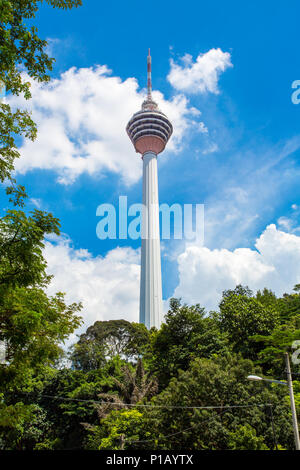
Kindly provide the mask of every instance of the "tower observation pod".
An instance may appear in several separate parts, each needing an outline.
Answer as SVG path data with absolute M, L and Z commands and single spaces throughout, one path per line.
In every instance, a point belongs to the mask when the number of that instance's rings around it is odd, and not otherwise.
M 173 131 L 172 125 L 165 114 L 161 112 L 152 98 L 151 65 L 150 48 L 147 59 L 147 98 L 142 104 L 141 110 L 135 113 L 128 123 L 126 130 L 135 148 L 136 152 L 142 154 L 143 166 L 143 197 L 141 263 L 140 292 L 140 313 L 139 322 L 145 324 L 147 328 L 155 327 L 159 329 L 162 319 L 163 312 L 162 305 L 162 293 L 161 270 L 159 215 L 158 181 L 157 170 L 157 155 L 163 151 Z

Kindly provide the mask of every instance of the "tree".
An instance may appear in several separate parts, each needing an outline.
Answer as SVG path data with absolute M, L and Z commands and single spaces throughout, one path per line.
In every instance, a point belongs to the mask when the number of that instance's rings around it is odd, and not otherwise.
M 144 430 L 150 432 L 153 439 L 147 443 L 141 444 L 142 448 L 167 450 L 177 448 L 191 449 L 224 450 L 232 448 L 233 443 L 243 449 L 247 439 L 254 449 L 258 444 L 273 449 L 275 440 L 272 428 L 272 422 L 269 403 L 273 405 L 274 424 L 277 440 L 284 448 L 293 449 L 293 433 L 289 411 L 289 404 L 285 399 L 287 392 L 284 387 L 274 387 L 263 384 L 253 383 L 247 380 L 247 376 L 254 373 L 259 375 L 261 371 L 250 361 L 231 353 L 213 359 L 197 358 L 191 362 L 187 371 L 180 371 L 177 378 L 172 378 L 168 386 L 158 395 L 151 400 L 153 407 L 149 407 L 143 412 L 145 425 Z M 247 428 L 244 438 L 238 443 L 236 438 L 241 428 L 248 425 L 255 429 L 256 437 L 252 431 L 250 436 Z M 203 410 L 193 407 L 217 407 Z M 233 404 L 238 408 L 230 408 Z
M 38 431 L 29 426 L 29 422 L 33 423 L 33 414 L 40 416 L 43 422 L 43 412 L 26 402 L 26 394 L 32 389 L 37 374 L 41 374 L 49 365 L 53 366 L 62 353 L 61 343 L 79 326 L 80 320 L 76 314 L 82 306 L 75 304 L 69 305 L 65 303 L 63 294 L 59 293 L 51 297 L 46 294 L 45 289 L 51 278 L 46 272 L 46 263 L 42 253 L 45 234 L 59 234 L 59 221 L 50 214 L 36 210 L 29 215 L 20 210 L 8 210 L 6 215 L 0 219 L 0 341 L 5 343 L 7 364 L 0 364 L 0 389 L 1 394 L 0 419 L 0 433 L 10 445 L 20 446 L 22 441 L 30 449 L 32 439 L 27 436 L 38 436 Z M 54 59 L 50 58 L 46 52 L 47 41 L 39 38 L 36 26 L 31 26 L 42 0 L 0 0 L 0 87 L 5 89 L 8 94 L 23 94 L 26 100 L 30 98 L 30 81 L 35 80 L 42 82 L 48 82 Z M 27 110 L 13 109 L 6 103 L 0 103 L 0 183 L 11 183 L 6 191 L 14 205 L 22 208 L 26 195 L 24 186 L 17 186 L 13 176 L 14 162 L 20 155 L 17 149 L 17 138 L 22 135 L 32 140 L 36 137 L 36 127 Z M 81 0 L 46 0 L 51 7 L 70 8 L 81 5 Z M 15 444 L 8 436 L 16 436 Z M 23 397 L 17 396 L 23 393 Z
M 162 325 L 160 331 L 153 331 L 151 343 L 152 345 L 150 356 L 147 356 L 151 370 L 155 371 L 159 380 L 160 387 L 167 385 L 171 377 L 178 375 L 178 369 L 187 370 L 191 360 L 196 357 L 210 357 L 215 354 L 219 354 L 227 349 L 227 341 L 226 334 L 221 334 L 218 323 L 213 316 L 205 316 L 205 310 L 199 305 L 192 306 L 182 305 L 179 299 L 171 299 L 169 310 L 165 317 L 165 321 Z
M 279 323 L 279 313 L 273 304 L 269 305 L 265 305 L 255 298 L 250 290 L 242 286 L 238 286 L 233 290 L 228 290 L 223 292 L 223 297 L 220 303 L 220 310 L 219 317 L 221 331 L 226 332 L 235 352 L 240 352 L 246 357 L 256 359 L 259 348 L 257 344 L 250 340 L 253 335 L 270 335 L 275 328 Z
M 263 437 L 261 436 L 258 437 L 254 428 L 252 428 L 248 423 L 242 426 L 238 426 L 234 432 L 229 432 L 229 438 L 228 447 L 233 450 L 268 450 L 268 447 L 265 445 Z
M 90 428 L 99 424 L 98 402 L 102 399 L 98 397 L 102 393 L 117 392 L 117 387 L 114 379 L 122 381 L 124 375 L 121 368 L 125 366 L 126 362 L 117 356 L 110 360 L 100 369 L 88 371 L 74 370 L 66 368 L 60 370 L 52 369 L 50 373 L 37 377 L 35 387 L 31 393 L 27 395 L 27 403 L 36 403 L 46 411 L 48 419 L 51 424 L 51 428 L 48 434 L 42 441 L 37 444 L 38 448 L 73 449 L 84 449 L 84 443 Z
M 1 381 L 2 387 L 7 382 L 5 377 L 9 377 L 11 387 L 15 386 L 15 380 L 32 372 L 39 364 L 43 366 L 56 360 L 62 352 L 58 344 L 66 339 L 70 333 L 74 331 L 80 323 L 80 319 L 76 314 L 81 308 L 79 304 L 66 305 L 62 293 L 51 298 L 43 291 L 52 278 L 46 274 L 46 262 L 42 253 L 44 236 L 50 233 L 59 234 L 59 223 L 51 214 L 47 214 L 41 211 L 34 211 L 32 215 L 28 216 L 22 211 L 10 211 L 0 221 L 0 340 L 6 342 L 9 365 L 0 370 Z
M 101 421 L 101 426 L 95 426 L 90 428 L 90 433 L 88 437 L 86 447 L 92 450 L 103 450 L 107 449 L 111 450 L 130 449 L 134 448 L 139 449 L 140 447 L 138 443 L 136 444 L 132 441 L 138 441 L 141 439 L 146 439 L 151 437 L 149 432 L 145 434 L 144 427 L 145 423 L 141 412 L 135 409 L 131 409 L 129 410 L 121 410 L 113 411 Z
M 0 289 L 1 297 L 5 296 L 5 292 L 15 286 L 26 287 L 37 285 L 41 287 L 45 286 L 48 282 L 50 278 L 46 273 L 46 262 L 43 256 L 42 250 L 44 246 L 44 237 L 48 234 L 52 234 L 59 235 L 59 221 L 51 215 L 37 209 L 28 216 L 23 211 L 17 210 L 9 210 L 6 215 L 0 221 Z
M 0 449 L 9 450 L 34 450 L 36 444 L 46 436 L 50 429 L 50 423 L 47 419 L 46 412 L 36 404 L 34 404 L 29 407 L 19 402 L 19 407 L 15 406 L 11 406 L 5 407 L 5 411 L 6 417 L 11 421 L 14 414 L 17 419 L 15 421 L 13 426 L 9 425 L 4 425 L 3 413 L 1 414 L 2 418 L 0 426 Z M 16 415 L 16 409 L 18 412 Z
M 145 373 L 142 361 L 140 357 L 134 369 L 132 365 L 125 364 L 122 368 L 122 375 L 120 378 L 112 377 L 117 392 L 101 393 L 97 396 L 101 400 L 105 401 L 101 404 L 95 405 L 100 421 L 100 425 L 91 425 L 84 422 L 84 427 L 90 434 L 88 441 L 88 448 L 98 449 L 105 449 L 109 446 L 120 446 L 120 440 L 123 434 L 127 438 L 130 434 L 132 439 L 137 439 L 137 425 L 143 425 L 142 418 L 142 414 L 132 408 L 132 405 L 151 399 L 157 392 L 158 388 L 157 380 L 152 377 L 150 373 Z
M 34 19 L 42 0 L 0 0 L 0 84 L 5 87 L 6 91 L 16 95 L 23 94 L 26 99 L 31 98 L 30 87 L 30 79 L 45 82 L 50 80 L 49 73 L 52 69 L 54 59 L 49 57 L 46 51 L 47 41 L 39 37 L 37 26 L 28 26 Z M 8 190 L 9 194 L 15 193 L 18 202 L 26 190 L 21 186 L 15 188 L 15 179 L 11 176 L 14 168 L 14 160 L 20 156 L 16 146 L 16 136 L 23 135 L 31 140 L 35 139 L 37 130 L 35 125 L 27 111 L 17 109 L 12 111 L 8 104 L 0 103 L 0 183 L 8 179 L 12 184 Z M 81 0 L 46 0 L 51 7 L 64 9 L 76 7 L 82 4 Z
M 251 374 L 262 375 L 261 368 L 228 348 L 226 336 L 220 333 L 218 315 L 214 314 L 207 317 L 198 314 L 194 307 L 181 306 L 179 301 L 172 301 L 168 323 L 169 343 L 166 331 L 167 322 L 160 330 L 151 331 L 153 345 L 156 337 L 164 331 L 163 341 L 157 350 L 156 365 L 160 361 L 167 368 L 170 380 L 160 384 L 159 390 L 147 347 L 144 352 L 146 371 L 140 356 L 134 363 L 131 356 L 113 354 L 95 369 L 58 369 L 52 366 L 42 366 L 38 354 L 29 355 L 25 344 L 23 361 L 28 374 L 21 383 L 15 379 L 16 387 L 6 387 L 0 399 L 0 447 L 15 449 L 159 449 L 171 450 L 175 448 L 221 450 L 229 449 L 252 450 L 274 449 L 276 440 L 280 449 L 292 449 L 294 445 L 288 391 L 286 387 L 260 382 L 250 382 L 246 377 Z M 28 290 L 40 289 L 14 286 L 11 290 L 21 302 L 21 311 L 28 316 L 22 328 L 26 330 L 27 319 L 33 314 L 33 330 L 37 331 L 36 316 L 33 309 L 25 309 Z M 22 336 L 15 338 L 16 348 L 21 364 L 22 340 Z M 294 381 L 296 407 L 299 408 L 299 383 Z M 54 364 L 48 354 L 43 357 L 43 347 L 40 352 L 43 364 Z M 12 384 L 14 371 L 10 369 L 10 373 L 4 380 Z M 184 354 L 176 356 L 175 342 L 181 342 L 179 352 Z M 113 343 L 113 353 L 120 350 L 115 337 Z M 163 369 L 156 369 L 156 376 L 162 376 Z M 177 360 L 182 368 L 173 368 Z M 32 350 L 43 345 L 37 342 Z M 24 293 L 17 293 L 17 289 L 23 289 Z M 39 311 L 44 312 L 36 302 Z M 49 306 L 46 300 L 46 313 Z M 123 345 L 126 351 L 126 340 Z
M 300 329 L 300 285 L 298 284 L 293 287 L 294 293 L 290 294 L 285 293 L 282 297 L 278 299 L 278 303 L 280 314 L 280 323 L 293 322 L 296 327 Z
M 28 399 L 29 402 L 37 402 L 46 412 L 51 425 L 49 432 L 38 444 L 40 448 L 51 448 L 51 446 L 57 449 L 82 449 L 86 433 L 82 423 L 96 424 L 98 420 L 97 414 L 93 400 L 97 401 L 99 393 L 106 389 L 107 378 L 105 377 L 110 373 L 115 374 L 114 370 L 111 366 L 110 370 L 99 371 L 91 373 L 85 373 L 81 371 L 66 368 L 59 370 L 55 370 L 55 374 L 40 380 L 42 386 L 37 390 L 33 390 Z
M 141 401 L 145 398 L 150 398 L 155 395 L 158 389 L 157 379 L 151 377 L 150 372 L 146 373 L 141 359 L 139 358 L 134 371 L 132 371 L 132 366 L 126 365 L 123 366 L 122 371 L 123 375 L 121 380 L 114 377 L 112 378 L 117 388 L 118 396 L 112 393 L 104 394 L 100 394 L 98 398 L 104 398 L 108 400 L 108 402 L 102 406 L 98 406 L 99 414 L 101 415 L 106 414 L 111 405 L 109 403 L 124 405 L 137 403 Z
M 2 390 L 14 390 L 20 386 L 29 385 L 28 381 L 33 374 L 48 365 L 53 364 L 63 353 L 60 344 L 82 323 L 76 313 L 81 308 L 78 304 L 66 305 L 63 294 L 59 293 L 54 296 L 50 297 L 40 288 L 33 287 L 29 289 L 17 287 L 8 292 L 1 300 L 0 307 L 1 329 L 1 335 L 5 340 L 7 347 L 6 357 L 8 364 L 0 369 L 0 381 Z
M 147 348 L 149 341 L 149 333 L 144 324 L 131 323 L 125 320 L 111 320 L 109 321 L 98 321 L 88 328 L 86 332 L 80 336 L 79 340 L 74 346 L 70 357 L 75 368 L 83 370 L 89 370 L 96 369 L 104 365 L 106 360 L 118 355 L 129 360 L 135 360 Z
M 0 341 L 6 345 L 6 356 L 7 364 L 0 364 L 0 390 L 3 394 L 3 401 L 0 411 L 0 422 L 5 436 L 8 431 L 18 433 L 27 412 L 31 415 L 33 409 L 30 404 L 23 404 L 24 398 L 17 397 L 21 390 L 28 392 L 33 386 L 33 378 L 49 365 L 54 365 L 59 357 L 63 354 L 61 343 L 80 325 L 80 319 L 76 313 L 82 308 L 80 304 L 67 305 L 64 300 L 64 296 L 61 292 L 53 296 L 48 296 L 45 290 L 52 277 L 46 274 L 47 265 L 43 256 L 44 238 L 46 234 L 54 234 L 59 235 L 59 221 L 50 214 L 36 210 L 28 216 L 22 210 L 10 210 L 0 221 Z M 9 416 L 13 417 L 12 422 L 8 420 Z
M 266 288 L 265 287 L 262 291 L 258 290 L 256 294 L 256 298 L 259 302 L 265 306 L 272 306 L 276 308 L 278 308 L 278 300 L 274 292 Z
M 277 298 L 264 288 L 263 293 L 258 292 L 257 297 L 259 296 L 261 302 L 271 304 L 275 307 L 278 312 L 279 322 L 270 334 L 255 334 L 251 339 L 259 345 L 260 351 L 258 354 L 258 361 L 262 364 L 264 372 L 275 377 L 281 378 L 285 368 L 284 353 L 288 351 L 293 352 L 292 348 L 293 342 L 300 339 L 300 303 L 299 284 L 294 287 L 294 293 L 290 294 L 285 293 L 281 298 Z

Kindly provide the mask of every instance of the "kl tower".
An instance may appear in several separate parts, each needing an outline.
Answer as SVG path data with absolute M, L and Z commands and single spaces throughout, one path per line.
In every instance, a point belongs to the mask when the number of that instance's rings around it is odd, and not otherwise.
M 161 269 L 159 216 L 158 179 L 157 170 L 157 157 L 164 149 L 172 133 L 172 125 L 166 116 L 159 110 L 157 105 L 152 98 L 151 63 L 150 48 L 147 59 L 147 98 L 142 104 L 141 110 L 135 113 L 128 123 L 126 130 L 135 148 L 136 152 L 142 154 L 143 166 L 143 203 L 142 226 L 141 265 L 140 290 L 140 312 L 139 321 L 149 328 L 154 327 L 159 328 L 162 321 L 162 292 Z

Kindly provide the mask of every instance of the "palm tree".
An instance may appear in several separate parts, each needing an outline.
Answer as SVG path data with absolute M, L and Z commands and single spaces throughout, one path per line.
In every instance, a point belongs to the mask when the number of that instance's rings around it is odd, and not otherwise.
M 128 408 L 146 398 L 150 398 L 156 394 L 158 389 L 158 384 L 157 379 L 152 377 L 149 373 L 146 373 L 141 359 L 139 358 L 135 369 L 133 372 L 127 364 L 121 368 L 124 375 L 123 382 L 113 377 L 112 378 L 118 391 L 118 395 L 111 393 L 102 393 L 97 396 L 102 399 L 106 402 L 96 406 L 97 411 L 100 419 L 104 418 L 112 409 Z

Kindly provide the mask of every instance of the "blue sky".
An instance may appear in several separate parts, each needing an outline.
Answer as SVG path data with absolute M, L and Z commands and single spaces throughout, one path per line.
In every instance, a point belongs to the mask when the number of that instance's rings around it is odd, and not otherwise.
M 45 135 L 41 142 L 34 143 L 37 155 L 32 158 L 32 147 L 24 148 L 23 164 L 19 169 L 18 180 L 27 186 L 32 205 L 53 212 L 61 221 L 64 238 L 48 243 L 49 268 L 58 278 L 52 289 L 68 291 L 69 300 L 88 300 L 85 312 L 86 325 L 96 320 L 123 317 L 137 320 L 139 241 L 98 240 L 96 236 L 96 207 L 103 202 L 117 203 L 119 195 L 128 195 L 129 203 L 141 201 L 141 161 L 129 143 L 118 164 L 118 151 L 123 148 L 123 140 L 110 151 L 119 138 L 124 139 L 126 122 L 141 103 L 146 83 L 146 51 L 151 47 L 153 88 L 161 93 L 156 95 L 163 111 L 174 116 L 175 139 L 166 152 L 159 157 L 159 180 L 160 202 L 205 203 L 205 247 L 173 241 L 163 243 L 162 263 L 164 300 L 173 295 L 181 296 L 188 302 L 199 302 L 208 308 L 214 308 L 223 289 L 233 287 L 237 282 L 248 283 L 253 289 L 268 287 L 280 294 L 300 281 L 300 239 L 298 227 L 300 208 L 300 106 L 292 103 L 292 82 L 300 78 L 300 58 L 298 49 L 300 8 L 296 1 L 284 2 L 191 1 L 137 2 L 101 2 L 94 0 L 83 0 L 83 8 L 65 12 L 43 6 L 36 17 L 40 35 L 49 39 L 49 49 L 57 59 L 52 75 L 54 82 L 45 92 L 39 87 L 33 88 L 33 114 Z M 218 50 L 224 71 L 215 64 L 216 78 L 208 77 L 204 65 L 192 77 L 191 70 L 199 57 L 210 57 L 211 50 Z M 60 153 L 66 138 L 72 155 L 89 159 L 89 150 L 97 155 L 90 165 L 83 161 L 84 170 L 73 169 L 71 158 Z M 61 142 L 60 149 L 51 149 L 51 140 Z M 99 65 L 111 70 L 102 73 L 103 80 L 99 78 Z M 79 91 L 93 81 L 86 96 Z M 180 67 L 178 80 L 173 79 L 176 67 Z M 65 174 L 64 157 L 71 165 Z M 60 127 L 54 123 L 58 116 Z M 54 120 L 48 123 L 49 114 Z

